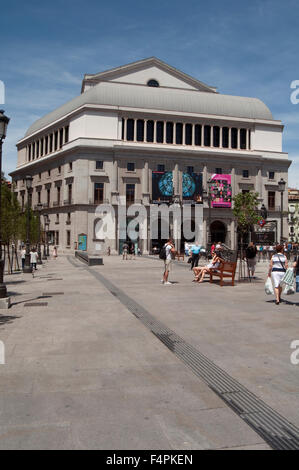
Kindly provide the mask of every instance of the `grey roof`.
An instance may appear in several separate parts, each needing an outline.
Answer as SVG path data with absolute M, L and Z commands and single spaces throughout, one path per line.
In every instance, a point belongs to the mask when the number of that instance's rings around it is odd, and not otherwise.
M 145 109 L 153 109 L 174 112 L 181 112 L 224 116 L 240 118 L 245 118 L 267 120 L 273 120 L 272 114 L 267 106 L 260 100 L 256 98 L 250 98 L 181 89 L 167 88 L 156 88 L 152 87 L 128 84 L 122 84 L 115 82 L 102 82 L 83 93 L 52 112 L 39 119 L 31 125 L 25 135 L 26 137 L 49 125 L 86 104 L 95 105 L 107 105 Z

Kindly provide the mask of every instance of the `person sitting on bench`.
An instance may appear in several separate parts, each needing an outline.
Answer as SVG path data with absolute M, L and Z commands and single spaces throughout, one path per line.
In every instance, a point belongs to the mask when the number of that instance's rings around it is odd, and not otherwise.
M 203 282 L 204 275 L 210 273 L 211 270 L 215 270 L 218 269 L 222 261 L 221 253 L 219 251 L 215 251 L 212 259 L 208 265 L 201 267 L 193 268 L 193 271 L 195 275 L 195 280 L 194 278 L 193 282 L 199 282 L 199 283 Z

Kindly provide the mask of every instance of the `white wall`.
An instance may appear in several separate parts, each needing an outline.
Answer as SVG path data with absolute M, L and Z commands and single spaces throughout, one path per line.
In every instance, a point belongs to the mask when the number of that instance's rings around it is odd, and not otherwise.
M 256 125 L 255 129 L 252 133 L 252 150 L 262 150 L 278 152 L 282 152 L 282 131 L 280 127 L 270 126 Z
M 118 139 L 118 118 L 117 114 L 113 113 L 107 113 L 92 111 L 86 111 L 85 113 L 75 117 L 70 121 L 69 138 L 70 141 L 82 137 L 91 138 Z

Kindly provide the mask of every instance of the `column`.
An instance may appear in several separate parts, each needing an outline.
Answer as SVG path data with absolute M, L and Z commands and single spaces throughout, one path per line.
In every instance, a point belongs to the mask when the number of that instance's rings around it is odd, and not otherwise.
M 240 150 L 240 128 L 237 128 L 237 149 Z
M 186 135 L 186 125 L 184 122 L 182 125 L 182 145 L 185 145 L 186 137 L 185 139 Z
M 192 146 L 195 146 L 195 126 L 196 125 L 192 124 Z
M 228 148 L 231 149 L 231 128 L 228 128 Z
M 207 174 L 207 165 L 204 165 L 203 170 L 203 189 L 207 189 L 207 179 L 208 181 Z
M 127 139 L 127 118 L 124 118 L 124 141 L 128 140 Z
M 147 161 L 146 161 L 142 170 L 142 200 L 144 205 L 148 205 L 150 202 L 149 183 L 149 165 Z
M 222 133 L 223 129 L 222 127 L 219 127 L 219 147 L 222 148 L 223 142 L 223 137 Z
M 158 121 L 154 120 L 154 140 L 153 138 L 154 143 L 157 143 L 156 139 L 157 135 L 157 122 Z
M 210 146 L 213 147 L 214 147 L 214 133 L 213 131 L 214 127 L 212 124 L 210 127 Z
M 236 249 L 236 238 L 235 225 L 235 221 L 233 220 L 231 220 L 230 227 L 231 244 L 231 249 L 234 250 Z
M 204 147 L 204 126 L 202 123 L 201 128 L 201 147 Z
M 137 140 L 137 121 L 135 118 L 133 121 L 133 141 L 136 142 Z
M 175 163 L 174 169 L 173 172 L 173 185 L 174 195 L 173 193 L 174 198 L 174 202 L 179 202 L 180 198 L 179 187 L 179 170 L 178 163 Z

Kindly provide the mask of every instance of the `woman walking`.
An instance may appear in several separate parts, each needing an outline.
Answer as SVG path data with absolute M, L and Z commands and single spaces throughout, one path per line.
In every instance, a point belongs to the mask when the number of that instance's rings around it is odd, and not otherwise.
M 268 277 L 272 277 L 272 280 L 274 287 L 276 302 L 278 306 L 281 301 L 281 296 L 282 288 L 280 284 L 288 267 L 288 263 L 287 258 L 283 253 L 284 249 L 283 245 L 276 245 L 276 252 L 271 258 L 269 268 Z
M 295 277 L 296 281 L 296 292 L 299 293 L 299 256 L 296 256 L 294 260 L 294 265 L 293 263 Z

